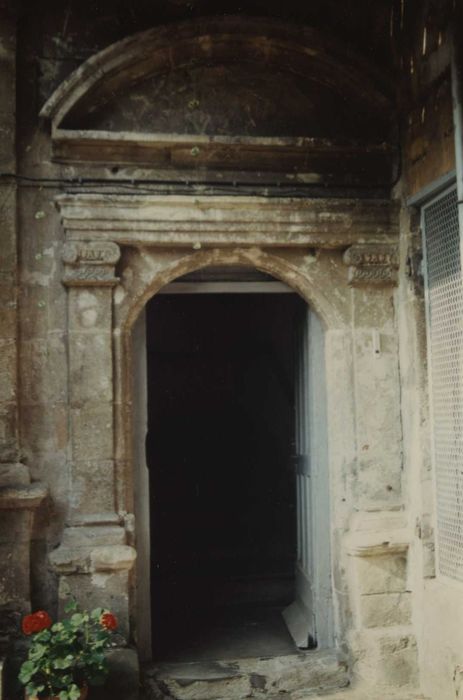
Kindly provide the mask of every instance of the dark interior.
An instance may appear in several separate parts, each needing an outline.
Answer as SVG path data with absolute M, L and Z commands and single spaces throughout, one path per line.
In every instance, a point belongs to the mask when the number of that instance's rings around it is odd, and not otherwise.
M 305 304 L 296 294 L 171 294 L 156 296 L 147 306 L 148 394 L 149 431 L 147 441 L 147 462 L 150 470 L 152 623 L 154 656 L 159 659 L 216 658 L 227 654 L 228 639 L 240 637 L 230 655 L 246 655 L 249 635 L 261 634 L 259 650 L 265 654 L 273 634 L 288 651 L 291 643 L 280 613 L 293 599 L 296 534 L 295 482 L 290 460 L 294 450 L 294 330 Z

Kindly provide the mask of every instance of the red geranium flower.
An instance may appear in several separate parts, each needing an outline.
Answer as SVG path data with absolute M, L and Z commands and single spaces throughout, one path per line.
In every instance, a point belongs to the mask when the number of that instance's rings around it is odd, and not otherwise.
M 35 613 L 31 614 L 24 617 L 22 621 L 22 629 L 24 634 L 29 635 L 36 633 L 48 628 L 52 625 L 52 621 L 49 615 L 46 611 L 38 611 Z
M 118 622 L 116 616 L 110 612 L 106 612 L 101 615 L 100 620 L 100 624 L 106 629 L 112 631 L 116 630 L 118 626 Z

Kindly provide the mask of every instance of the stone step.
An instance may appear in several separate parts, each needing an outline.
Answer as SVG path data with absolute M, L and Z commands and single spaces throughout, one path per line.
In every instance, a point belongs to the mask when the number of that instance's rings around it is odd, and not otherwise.
M 351 688 L 337 690 L 339 691 L 324 693 L 314 693 L 297 692 L 292 694 L 284 700 L 431 700 L 422 695 L 409 691 L 388 690 L 384 688 L 376 688 L 358 690 Z M 266 700 L 271 700 L 271 698 L 266 698 Z
M 208 662 L 168 663 L 153 664 L 144 670 L 144 683 L 147 700 L 241 700 L 245 698 L 269 698 L 274 695 L 288 694 L 298 690 L 308 694 L 320 691 L 331 691 L 347 686 L 349 682 L 346 665 L 334 650 L 304 652 L 269 658 L 255 658 Z

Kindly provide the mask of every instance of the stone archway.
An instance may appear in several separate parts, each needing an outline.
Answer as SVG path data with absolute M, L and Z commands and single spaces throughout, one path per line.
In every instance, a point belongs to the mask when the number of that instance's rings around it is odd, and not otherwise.
M 380 648 L 375 628 L 392 624 L 390 614 L 399 614 L 403 626 L 409 619 L 409 595 L 388 590 L 388 579 L 371 584 L 383 608 L 370 610 L 371 590 L 353 583 L 366 557 L 403 558 L 408 546 L 403 534 L 401 480 L 401 438 L 397 346 L 394 331 L 392 292 L 397 264 L 395 208 L 385 201 L 366 200 L 361 206 L 348 200 L 268 200 L 250 197 L 127 197 L 81 194 L 58 199 L 66 234 L 64 282 L 68 288 L 68 333 L 70 374 L 80 380 L 71 388 L 70 417 L 72 432 L 72 514 L 60 548 L 53 553 L 52 562 L 68 587 L 97 601 L 111 589 L 117 612 L 128 627 L 132 583 L 129 574 L 135 556 L 131 427 L 131 371 L 130 330 L 147 299 L 173 278 L 207 264 L 250 264 L 289 284 L 312 305 L 324 323 L 327 378 L 332 539 L 336 596 L 334 601 L 335 637 L 368 649 L 365 665 L 374 671 Z
M 150 604 L 149 575 L 150 566 L 147 497 L 149 490 L 145 459 L 146 414 L 147 396 L 145 318 L 145 305 L 181 273 L 186 274 L 215 265 L 254 267 L 269 273 L 301 296 L 305 302 L 310 297 L 310 310 L 313 305 L 323 313 L 323 327 L 335 328 L 342 323 L 339 312 L 322 292 L 312 288 L 305 277 L 284 256 L 259 250 L 236 249 L 228 251 L 213 249 L 208 251 L 184 255 L 178 262 L 153 276 L 141 289 L 134 305 L 132 293 L 125 309 L 120 309 L 121 319 L 125 318 L 122 346 L 123 382 L 122 395 L 126 398 L 121 410 L 124 416 L 121 420 L 125 427 L 120 436 L 126 443 L 128 453 L 133 454 L 130 474 L 133 481 L 135 519 L 137 536 L 137 574 L 135 616 L 137 620 L 137 637 L 143 657 L 148 660 L 151 641 L 149 608 Z M 313 450 L 312 459 L 320 462 L 313 466 L 311 480 L 316 497 L 311 511 L 314 543 L 311 551 L 314 572 L 313 613 L 316 619 L 318 648 L 325 649 L 333 645 L 332 577 L 330 552 L 329 469 L 328 458 L 325 447 L 325 431 L 324 406 L 320 405 L 320 416 L 311 415 L 310 421 L 317 421 L 317 430 L 321 433 Z M 325 401 L 325 385 L 326 381 L 323 355 L 324 335 L 319 318 L 312 311 L 313 338 L 318 340 L 315 350 L 310 346 L 310 354 L 318 365 L 313 367 L 311 380 L 314 399 Z M 299 602 L 289 612 L 291 624 L 299 627 L 298 620 L 302 615 Z M 156 252 L 144 250 L 141 254 L 149 264 L 158 262 Z M 304 635 L 302 625 L 300 635 Z

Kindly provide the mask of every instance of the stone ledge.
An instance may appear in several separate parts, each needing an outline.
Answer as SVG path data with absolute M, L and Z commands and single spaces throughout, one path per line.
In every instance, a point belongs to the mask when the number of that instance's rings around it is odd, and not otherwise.
M 38 482 L 28 485 L 7 486 L 0 489 L 0 510 L 9 510 L 32 509 L 37 508 L 48 495 L 48 489 L 42 484 Z
M 93 547 L 89 544 L 78 546 L 71 546 L 63 544 L 50 554 L 50 563 L 55 571 L 62 574 L 109 572 L 130 571 L 136 559 L 136 550 L 129 545 L 121 544 L 109 544 Z
M 359 512 L 352 517 L 349 531 L 345 538 L 345 543 L 347 554 L 358 557 L 377 556 L 388 554 L 405 554 L 409 547 L 411 538 L 406 514 L 402 511 L 379 511 L 377 512 Z

